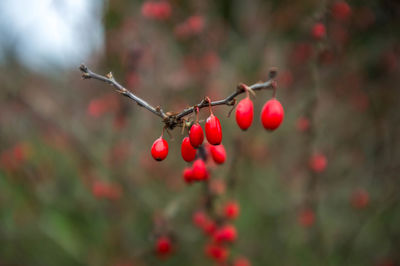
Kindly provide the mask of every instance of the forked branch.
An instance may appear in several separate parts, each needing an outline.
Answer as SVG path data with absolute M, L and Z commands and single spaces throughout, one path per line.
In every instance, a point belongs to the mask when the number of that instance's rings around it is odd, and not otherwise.
M 139 106 L 143 107 L 158 116 L 162 118 L 167 128 L 172 129 L 178 126 L 182 126 L 184 122 L 184 117 L 194 112 L 196 108 L 201 109 L 209 106 L 224 105 L 231 106 L 235 105 L 236 101 L 235 97 L 245 92 L 246 90 L 242 84 L 238 85 L 235 91 L 224 99 L 216 101 L 209 102 L 207 98 L 205 98 L 199 103 L 178 113 L 171 114 L 170 112 L 165 113 L 159 106 L 155 107 L 151 105 L 144 100 L 125 88 L 114 79 L 111 72 L 103 76 L 92 72 L 86 65 L 82 64 L 79 68 L 82 72 L 82 79 L 96 79 L 109 84 L 115 88 L 117 92 L 135 101 Z M 265 89 L 273 89 L 275 96 L 276 86 L 275 78 L 277 74 L 276 69 L 272 69 L 269 74 L 269 78 L 266 82 L 253 84 L 249 88 L 254 91 Z

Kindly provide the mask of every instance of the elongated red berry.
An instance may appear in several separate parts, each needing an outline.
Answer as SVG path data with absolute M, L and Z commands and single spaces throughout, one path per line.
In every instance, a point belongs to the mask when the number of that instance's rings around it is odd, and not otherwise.
M 204 162 L 202 159 L 198 159 L 193 163 L 192 170 L 192 175 L 193 179 L 199 181 L 204 180 L 208 178 L 208 173 Z
M 194 160 L 196 155 L 196 150 L 190 143 L 189 137 L 185 137 L 182 142 L 181 147 L 181 153 L 182 157 L 186 162 L 190 162 Z
M 222 131 L 219 119 L 213 114 L 211 113 L 209 117 L 207 118 L 205 126 L 206 136 L 208 142 L 213 145 L 218 145 L 221 143 L 222 139 Z
M 193 182 L 194 181 L 192 168 L 191 168 L 188 167 L 183 170 L 183 178 L 185 182 L 189 184 Z
M 199 147 L 203 142 L 204 138 L 203 130 L 200 125 L 199 123 L 196 123 L 192 125 L 189 132 L 189 138 L 191 145 L 195 148 Z
M 223 145 L 224 144 L 219 144 L 221 145 L 210 145 L 209 149 L 212 157 L 215 162 L 215 163 L 219 164 L 223 164 L 225 162 L 226 158 L 226 151 Z
M 158 161 L 162 161 L 163 160 L 167 157 L 168 153 L 168 144 L 166 140 L 161 137 L 157 139 L 156 139 L 153 144 L 151 149 L 151 153 L 154 159 Z
M 278 128 L 282 122 L 284 117 L 284 110 L 280 102 L 274 98 L 266 102 L 262 109 L 261 116 L 261 120 L 263 125 L 265 129 L 270 130 L 274 130 Z
M 249 97 L 245 97 L 247 98 L 242 99 L 237 106 L 236 113 L 236 121 L 238 125 L 242 130 L 246 130 L 251 126 L 253 119 L 254 114 L 254 110 L 253 103 Z
M 169 255 L 172 251 L 172 244 L 170 239 L 166 236 L 162 236 L 158 238 L 156 243 L 155 248 L 157 255 L 161 256 L 165 256 Z

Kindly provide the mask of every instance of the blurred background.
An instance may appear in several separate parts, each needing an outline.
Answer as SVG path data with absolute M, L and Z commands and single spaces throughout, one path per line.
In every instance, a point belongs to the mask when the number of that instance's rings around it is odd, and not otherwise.
M 286 1 L 188 0 L 135 1 L 67 0 L 2 0 L 0 7 L 0 265 L 236 265 L 368 265 L 391 266 L 400 264 L 400 180 L 400 90 L 400 3 L 394 0 L 321 1 L 317 0 Z M 93 80 L 82 80 L 78 67 L 82 62 L 101 75 L 112 71 L 115 79 L 154 106 L 161 106 L 165 111 L 178 112 L 208 96 L 214 100 L 225 98 L 241 82 L 251 84 L 267 80 L 270 67 L 278 68 L 278 97 L 285 110 L 285 117 L 280 129 L 268 133 L 262 126 L 259 117 L 263 104 L 273 96 L 270 90 L 259 91 L 252 99 L 255 105 L 255 117 L 252 127 L 244 133 L 236 124 L 234 116 L 227 118 L 230 106 L 215 107 L 214 112 L 221 120 L 227 160 L 221 167 L 209 162 L 210 180 L 207 184 L 187 185 L 182 178 L 182 171 L 187 165 L 180 156 L 181 128 L 164 135 L 170 146 L 169 156 L 162 162 L 155 162 L 149 153 L 153 141 L 160 136 L 163 125 L 159 118 L 128 99 L 119 95 L 107 84 Z M 204 247 L 211 241 L 192 221 L 192 214 L 205 208 L 211 198 L 214 216 L 220 215 L 226 203 L 233 200 L 240 206 L 240 215 L 233 221 L 238 237 L 234 244 L 225 247 L 229 254 L 224 262 Z M 159 236 L 167 236 L 173 248 L 168 257 L 156 253 Z M 206 108 L 199 113 L 202 120 L 209 115 Z

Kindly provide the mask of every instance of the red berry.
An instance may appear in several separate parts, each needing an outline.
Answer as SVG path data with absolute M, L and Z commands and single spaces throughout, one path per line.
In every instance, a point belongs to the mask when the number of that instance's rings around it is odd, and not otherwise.
M 249 260 L 247 258 L 243 257 L 238 257 L 240 258 L 236 258 L 233 263 L 233 266 L 251 266 L 251 264 Z
M 226 225 L 221 228 L 218 229 L 214 234 L 214 240 L 219 243 L 222 242 L 233 242 L 235 241 L 237 237 L 237 233 L 236 228 L 232 225 Z
M 242 99 L 237 106 L 236 113 L 236 120 L 239 127 L 243 130 L 247 130 L 251 125 L 253 120 L 253 116 L 254 110 L 253 103 L 250 98 L 246 97 L 247 98 Z
M 220 263 L 225 262 L 228 257 L 229 253 L 228 249 L 220 245 L 212 243 L 213 244 L 208 244 L 205 249 L 205 253 L 210 257 Z
M 320 40 L 325 37 L 326 33 L 326 29 L 324 24 L 319 22 L 319 23 L 314 24 L 313 28 L 311 33 L 313 38 L 317 40 Z
M 363 189 L 359 189 L 355 191 L 354 191 L 351 198 L 351 203 L 354 208 L 358 209 L 362 209 L 368 206 L 369 202 L 369 195 L 367 191 Z
M 206 137 L 209 143 L 213 145 L 218 145 L 221 143 L 222 139 L 222 131 L 219 119 L 214 115 L 212 114 L 207 118 L 205 126 L 206 136 Z
M 192 125 L 189 132 L 189 137 L 191 145 L 195 148 L 199 147 L 203 142 L 204 138 L 203 130 L 202 129 L 199 123 L 196 123 Z
M 303 132 L 307 131 L 310 127 L 310 120 L 308 118 L 304 117 L 299 117 L 296 122 L 296 129 L 301 132 Z
M 317 173 L 320 173 L 324 171 L 327 165 L 327 159 L 325 155 L 321 153 L 317 153 L 313 155 L 312 155 L 309 162 L 310 169 Z
M 158 161 L 162 161 L 163 160 L 167 157 L 168 153 L 168 144 L 166 140 L 161 137 L 157 139 L 156 139 L 153 144 L 151 149 L 151 153 L 154 159 Z
M 181 147 L 181 153 L 182 157 L 186 162 L 190 162 L 194 160 L 196 155 L 196 150 L 190 143 L 189 137 L 185 137 L 182 142 Z
M 209 235 L 213 235 L 217 228 L 216 222 L 211 219 L 207 219 L 203 227 L 203 230 L 205 234 Z
M 183 178 L 185 182 L 189 184 L 193 182 L 194 181 L 193 176 L 193 172 L 191 168 L 188 167 L 183 170 Z
M 193 179 L 198 181 L 205 180 L 208 178 L 208 173 L 204 162 L 202 159 L 198 159 L 193 163 L 192 170 L 192 175 Z
M 311 209 L 307 208 L 302 210 L 301 210 L 299 214 L 298 215 L 298 222 L 304 227 L 310 227 L 314 224 L 315 218 L 314 211 Z
M 100 198 L 106 198 L 112 200 L 116 200 L 120 198 L 122 193 L 122 191 L 120 187 L 114 184 L 109 184 L 99 180 L 96 180 L 92 185 L 92 192 L 95 197 Z
M 203 230 L 205 234 L 209 235 L 213 235 L 213 234 L 217 228 L 217 226 L 215 222 L 211 219 L 208 216 L 204 211 L 198 211 L 193 214 L 193 222 L 195 225 Z
M 338 20 L 345 20 L 350 16 L 351 12 L 351 8 L 347 2 L 343 1 L 338 1 L 332 5 L 332 9 L 331 9 L 333 17 Z
M 172 251 L 172 244 L 170 239 L 166 236 L 162 236 L 157 239 L 157 240 L 155 248 L 157 254 L 161 256 L 165 256 L 169 255 Z
M 226 152 L 224 147 L 223 144 L 219 144 L 221 145 L 214 145 L 216 146 L 210 145 L 209 149 L 212 157 L 215 162 L 215 163 L 219 164 L 223 164 L 225 162 L 226 158 Z
M 169 3 L 165 1 L 155 2 L 149 1 L 147 1 L 143 3 L 141 10 L 142 15 L 148 18 L 153 19 L 160 20 L 164 20 L 168 19 L 171 15 L 171 7 Z
M 262 109 L 261 116 L 261 120 L 263 125 L 265 129 L 270 130 L 274 130 L 278 128 L 282 122 L 284 117 L 284 110 L 280 102 L 274 98 L 266 102 Z
M 236 219 L 239 214 L 239 206 L 236 202 L 232 201 L 226 204 L 224 208 L 224 214 L 226 218 L 231 219 Z
M 193 215 L 193 222 L 197 227 L 202 228 L 206 225 L 208 219 L 209 219 L 207 215 L 204 211 L 196 211 Z

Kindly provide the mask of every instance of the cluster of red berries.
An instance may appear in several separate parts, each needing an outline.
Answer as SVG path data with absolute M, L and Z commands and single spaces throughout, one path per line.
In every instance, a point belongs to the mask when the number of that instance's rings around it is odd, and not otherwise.
M 227 155 L 224 145 L 222 143 L 222 131 L 220 120 L 213 114 L 211 101 L 208 97 L 210 115 L 205 122 L 204 132 L 199 122 L 199 108 L 195 108 L 196 119 L 191 125 L 188 132 L 188 136 L 184 137 L 181 144 L 181 155 L 184 161 L 193 164 L 189 167 L 186 167 L 183 171 L 183 179 L 186 183 L 190 184 L 194 182 L 208 180 L 210 175 L 206 163 L 210 163 L 206 158 L 212 158 L 213 163 L 218 165 L 222 164 L 226 161 Z M 218 263 L 226 263 L 229 257 L 229 246 L 236 241 L 237 237 L 236 227 L 231 222 L 239 216 L 239 205 L 234 201 L 228 201 L 223 208 L 223 213 L 211 217 L 203 211 L 196 212 L 193 216 L 193 222 L 195 226 L 201 229 L 208 238 L 205 248 L 205 254 Z M 274 97 L 265 103 L 262 109 L 260 119 L 264 128 L 268 130 L 276 130 L 281 124 L 284 117 L 284 110 L 280 102 Z M 238 103 L 235 115 L 236 121 L 238 125 L 242 130 L 246 130 L 251 126 L 254 116 L 254 106 L 249 94 L 252 89 L 245 85 L 241 85 L 247 96 Z M 153 158 L 158 161 L 164 160 L 168 154 L 168 143 L 162 136 L 155 140 L 151 149 L 151 153 Z M 166 256 L 172 252 L 172 241 L 167 237 L 163 236 L 158 239 L 155 247 L 156 253 L 160 256 Z M 228 265 L 241 266 L 250 266 L 250 262 L 245 257 L 237 257 Z
M 204 211 L 198 211 L 193 214 L 193 222 L 195 226 L 201 229 L 208 238 L 208 242 L 205 246 L 204 253 L 210 258 L 219 263 L 225 263 L 229 256 L 229 246 L 237 240 L 237 232 L 236 228 L 231 222 L 239 216 L 239 205 L 234 201 L 228 201 L 223 208 L 223 214 L 213 219 L 207 215 Z M 233 265 L 245 265 L 250 266 L 250 262 L 244 257 L 240 257 L 233 260 Z
M 176 36 L 183 38 L 195 35 L 200 33 L 203 31 L 205 22 L 203 16 L 198 15 L 194 15 L 192 16 L 191 16 L 185 21 L 175 27 L 174 32 Z
M 186 181 L 193 181 L 206 180 L 208 176 L 204 162 L 201 158 L 196 160 L 197 149 L 202 146 L 204 139 L 204 133 L 202 128 L 198 121 L 198 114 L 199 110 L 197 108 L 197 118 L 190 128 L 189 132 L 189 136 L 183 139 L 181 147 L 181 153 L 182 157 L 186 162 L 190 162 L 194 161 L 192 168 L 185 169 L 184 177 Z M 224 146 L 221 144 L 222 140 L 222 131 L 219 119 L 213 113 L 210 104 L 210 115 L 207 119 L 205 125 L 205 135 L 208 142 L 208 150 L 216 164 L 220 164 L 224 163 L 226 159 L 226 152 Z M 261 121 L 264 128 L 268 130 L 274 130 L 278 128 L 282 122 L 284 117 L 284 110 L 280 102 L 275 97 L 266 102 L 261 111 Z M 250 88 L 243 84 L 242 87 L 247 93 L 247 97 L 243 99 L 238 103 L 236 111 L 236 121 L 238 125 L 242 130 L 246 130 L 251 126 L 254 115 L 254 107 L 249 95 Z M 151 149 L 151 153 L 154 159 L 158 161 L 164 160 L 168 154 L 168 143 L 162 136 L 155 140 Z

